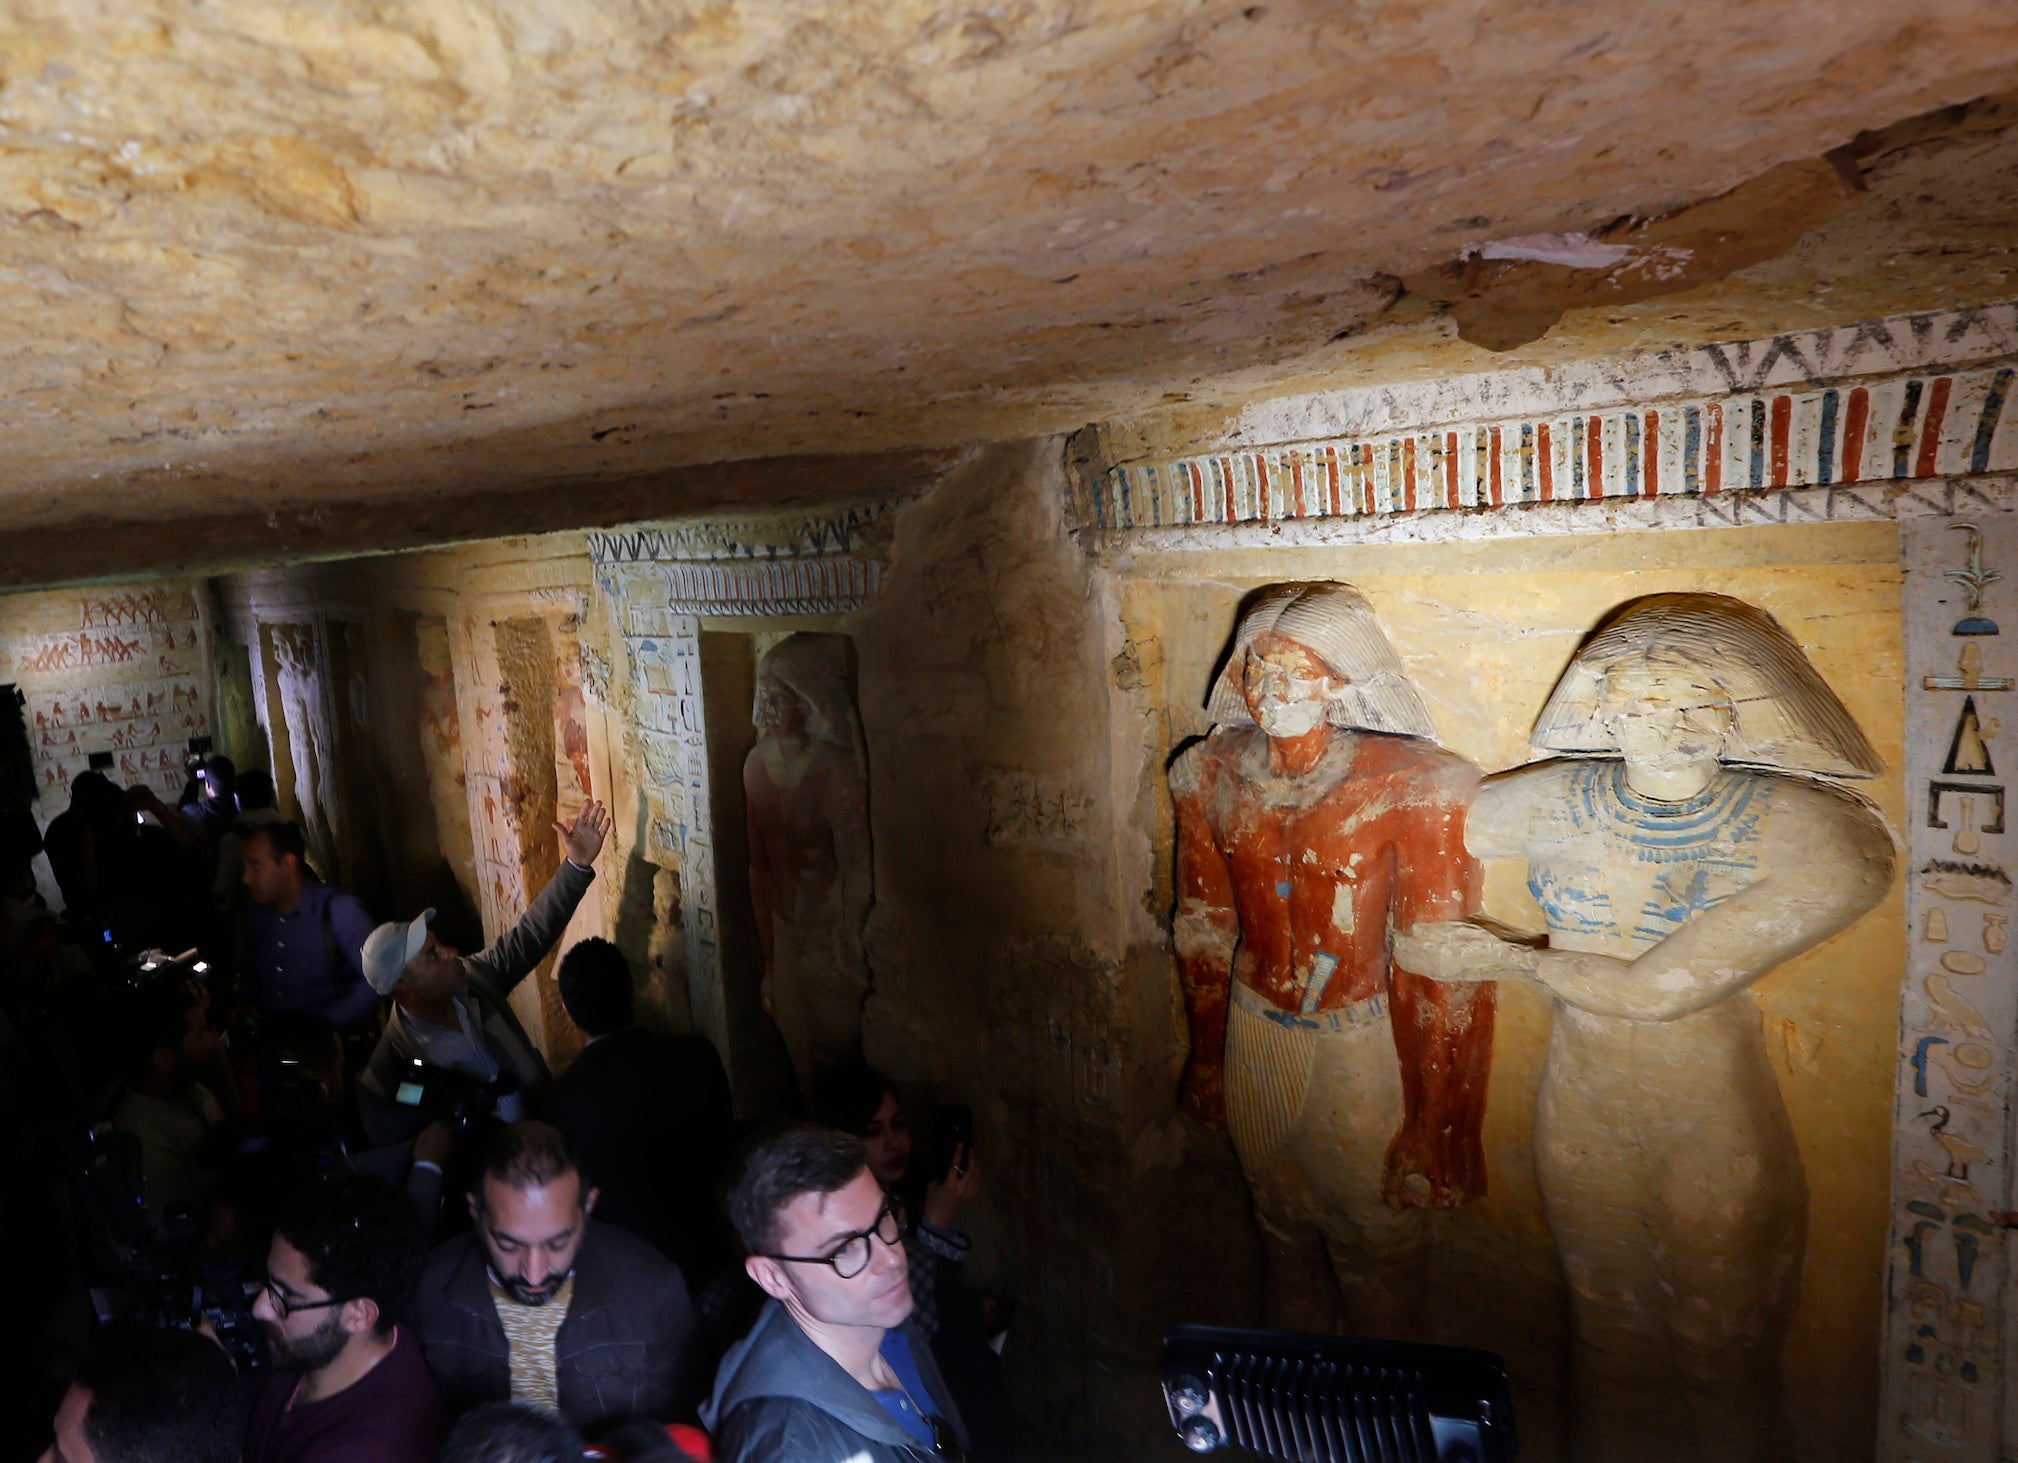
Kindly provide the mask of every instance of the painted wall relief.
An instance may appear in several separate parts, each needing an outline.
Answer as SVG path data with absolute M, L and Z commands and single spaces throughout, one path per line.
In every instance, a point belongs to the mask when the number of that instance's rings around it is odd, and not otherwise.
M 873 897 L 866 766 L 855 703 L 849 644 L 842 635 L 803 633 L 789 635 L 763 656 L 758 668 L 754 720 L 760 734 L 743 771 L 749 842 L 749 881 L 764 969 L 763 1003 L 784 1036 L 800 1085 L 809 1092 L 822 1075 L 859 1052 L 862 1005 L 870 983 L 861 932 Z
M 1777 966 L 1849 925 L 1881 899 L 1893 876 L 1893 841 L 1877 812 L 1834 780 L 1873 776 L 1881 765 L 1859 728 L 1789 635 L 1764 611 L 1722 595 L 1666 593 L 1618 609 L 1581 648 L 1538 717 L 1531 745 L 1559 757 L 1491 777 L 1481 788 L 1467 824 L 1466 846 L 1479 858 L 1524 858 L 1548 927 L 1546 940 L 1515 941 L 1470 923 L 1435 923 L 1397 940 L 1397 958 L 1437 978 L 1534 981 L 1554 997 L 1553 1027 L 1535 1121 L 1537 1177 L 1572 1299 L 1571 1446 L 1576 1459 L 1764 1459 L 1782 1454 L 1781 1353 L 1801 1288 L 1807 1184 L 1750 986 Z
M 1179 755 L 1169 776 L 1177 813 L 1177 903 L 1172 932 L 1190 1020 L 1192 1049 L 1181 1092 L 1185 1111 L 1231 1133 L 1269 1251 L 1269 1312 L 1274 1325 L 1406 1336 L 1420 1329 L 1431 1215 L 1485 1193 L 1482 1134 L 1496 998 L 1491 984 L 1446 984 L 1389 955 L 1390 935 L 1424 922 L 1457 920 L 1477 910 L 1479 871 L 1463 846 L 1464 813 L 1479 776 L 1470 764 L 1436 746 L 1430 717 L 1363 596 L 1346 584 L 1319 582 L 1271 587 L 1244 613 L 1207 705 L 1215 728 Z
M 209 678 L 202 612 L 195 594 L 178 584 L 132 589 L 98 588 L 37 598 L 23 632 L 7 636 L 4 669 L 28 699 L 23 711 L 29 732 L 39 809 L 46 817 L 65 810 L 71 781 L 86 769 L 92 753 L 111 753 L 115 762 L 107 775 L 121 785 L 146 784 L 171 804 L 183 789 L 186 742 L 190 736 L 211 735 Z
M 2009 1110 L 2014 1030 L 2018 1030 L 2018 953 L 2010 950 L 2011 893 L 2004 712 L 2017 680 L 2003 630 L 2018 613 L 2008 569 L 2018 551 L 2018 534 L 2008 513 L 1985 513 L 1970 523 L 1924 514 L 1901 519 L 1907 653 L 1908 939 L 1894 1122 L 1892 1223 L 1879 1458 L 1890 1463 L 1988 1463 L 2012 1455 L 2013 1376 L 2007 1365 L 2008 1258 L 2001 1230 L 2018 1224 L 2011 1183 Z

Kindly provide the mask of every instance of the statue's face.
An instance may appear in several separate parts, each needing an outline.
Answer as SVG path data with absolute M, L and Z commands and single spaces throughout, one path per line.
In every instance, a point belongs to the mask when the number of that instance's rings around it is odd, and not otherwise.
M 1727 695 L 1684 674 L 1640 661 L 1616 667 L 1606 673 L 1604 714 L 1627 763 L 1658 770 L 1685 768 L 1715 762 L 1722 757 L 1735 718 Z
M 768 735 L 801 736 L 806 732 L 808 709 L 804 701 L 778 678 L 765 674 L 759 680 L 756 704 L 756 726 L 760 733 Z
M 1258 638 L 1249 649 L 1242 688 L 1249 710 L 1264 733 L 1275 739 L 1306 735 L 1324 722 L 1329 704 L 1345 684 L 1330 674 L 1321 660 L 1304 646 L 1271 632 Z

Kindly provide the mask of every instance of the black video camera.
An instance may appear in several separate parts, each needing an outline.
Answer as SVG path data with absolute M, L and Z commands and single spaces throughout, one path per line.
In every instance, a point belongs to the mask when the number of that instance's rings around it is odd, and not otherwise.
M 103 1122 L 89 1129 L 71 1164 L 70 1187 L 74 1230 L 87 1272 L 103 1281 L 89 1289 L 95 1320 L 103 1326 L 128 1319 L 152 1326 L 194 1330 L 206 1322 L 242 1371 L 262 1372 L 268 1361 L 264 1337 L 250 1309 L 257 1284 L 248 1284 L 248 1260 L 205 1252 L 194 1213 L 186 1202 L 168 1205 L 160 1234 L 147 1224 L 137 1142 Z
M 392 1103 L 413 1112 L 428 1122 L 444 1121 L 461 1133 L 492 1115 L 500 1101 L 517 1093 L 519 1083 L 512 1073 L 501 1071 L 492 1078 L 482 1079 L 412 1058 L 401 1073 L 392 1094 Z
M 205 1254 L 199 1245 L 193 1214 L 186 1203 L 169 1206 L 162 1237 L 132 1255 L 123 1285 L 93 1288 L 91 1296 L 95 1318 L 102 1325 L 131 1319 L 155 1327 L 189 1330 L 208 1328 L 232 1358 L 241 1376 L 262 1374 L 269 1361 L 265 1337 L 251 1309 L 260 1283 L 249 1278 L 249 1262 L 240 1257 Z

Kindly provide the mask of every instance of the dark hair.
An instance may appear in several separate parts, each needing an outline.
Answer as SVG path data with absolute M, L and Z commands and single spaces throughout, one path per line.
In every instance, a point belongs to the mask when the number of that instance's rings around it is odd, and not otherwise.
M 186 979 L 173 975 L 148 980 L 122 994 L 114 1021 L 122 1072 L 136 1079 L 147 1073 L 157 1051 L 166 1050 L 180 1054 L 190 1030 L 188 1012 L 201 1002 L 194 985 Z
M 887 1093 L 896 1094 L 896 1084 L 879 1071 L 857 1061 L 833 1071 L 816 1086 L 812 1108 L 816 1121 L 859 1137 L 866 1134 Z
M 261 836 L 268 838 L 275 859 L 292 854 L 298 864 L 306 864 L 306 847 L 302 831 L 293 822 L 278 821 L 250 825 L 241 836 L 242 843 Z
M 475 1192 L 481 1204 L 484 1181 L 494 1179 L 515 1191 L 549 1186 L 568 1172 L 579 1173 L 577 1160 L 567 1136 L 558 1128 L 540 1121 L 524 1121 L 498 1128 L 486 1143 Z
M 635 1022 L 631 971 L 622 950 L 606 939 L 592 937 L 578 942 L 563 956 L 558 969 L 557 983 L 565 1008 L 575 1024 L 592 1037 L 622 1030 Z
M 375 1176 L 336 1172 L 321 1177 L 297 1191 L 282 1209 L 275 1233 L 303 1254 L 311 1281 L 335 1299 L 369 1299 L 378 1305 L 377 1334 L 390 1334 L 398 1315 L 412 1298 L 423 1258 L 424 1236 L 412 1202 Z
M 201 770 L 218 783 L 224 795 L 228 798 L 235 794 L 237 779 L 235 765 L 229 757 L 222 754 L 211 754 L 204 759 Z
M 245 1434 L 245 1400 L 231 1362 L 219 1345 L 192 1332 L 123 1325 L 106 1335 L 79 1370 L 74 1383 L 92 1394 L 83 1422 L 83 1432 L 98 1463 L 237 1463 Z
M 276 807 L 277 797 L 271 774 L 263 768 L 251 768 L 237 777 L 237 792 L 241 811 L 252 811 Z
M 584 1442 L 569 1424 L 554 1414 L 523 1404 L 501 1401 L 482 1404 L 465 1414 L 450 1428 L 437 1463 L 558 1463 L 583 1457 Z
M 846 1186 L 867 1169 L 867 1155 L 860 1140 L 847 1133 L 803 1122 L 786 1122 L 759 1131 L 741 1149 L 723 1207 L 750 1255 L 773 1252 L 779 1243 L 781 1209 L 804 1193 L 831 1194 Z

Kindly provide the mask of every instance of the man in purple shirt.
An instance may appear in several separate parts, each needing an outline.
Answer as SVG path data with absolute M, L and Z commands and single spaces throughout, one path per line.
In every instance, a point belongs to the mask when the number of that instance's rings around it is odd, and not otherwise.
M 276 1370 L 254 1404 L 244 1455 L 245 1463 L 432 1463 L 447 1423 L 440 1396 L 413 1335 L 394 1321 L 413 1293 L 424 1246 L 417 1216 L 405 1199 L 376 1178 L 331 1174 L 295 1196 L 277 1226 L 268 1257 L 267 1280 L 253 1308 L 269 1341 Z
M 243 883 L 250 900 L 245 909 L 241 983 L 246 996 L 262 1014 L 302 1009 L 323 1016 L 343 1031 L 359 1027 L 374 1015 L 378 997 L 363 976 L 362 949 L 375 924 L 369 912 L 356 896 L 322 882 L 303 866 L 304 846 L 300 830 L 289 822 L 254 825 L 242 837 Z

